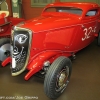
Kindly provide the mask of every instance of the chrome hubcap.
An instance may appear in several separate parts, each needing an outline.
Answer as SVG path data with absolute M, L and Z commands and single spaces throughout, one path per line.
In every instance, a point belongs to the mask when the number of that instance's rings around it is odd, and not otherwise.
M 67 65 L 65 68 L 63 68 L 57 77 L 56 88 L 56 90 L 57 92 L 62 91 L 63 93 L 63 91 L 66 87 L 69 81 L 68 79 L 69 73 L 69 69 Z
M 58 86 L 60 86 L 60 87 L 64 84 L 67 79 L 67 76 L 65 71 L 61 73 L 58 81 Z
M 8 43 L 9 44 L 5 44 L 0 47 L 0 61 L 1 61 L 5 60 L 9 55 L 10 57 L 10 44 Z

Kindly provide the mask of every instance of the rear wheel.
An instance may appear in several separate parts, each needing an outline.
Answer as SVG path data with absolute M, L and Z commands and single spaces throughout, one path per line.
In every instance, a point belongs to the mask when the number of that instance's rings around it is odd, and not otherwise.
M 98 34 L 97 43 L 99 47 L 100 45 L 100 31 Z
M 63 56 L 59 57 L 58 57 L 51 65 L 48 71 L 47 72 L 46 77 L 45 75 L 44 86 L 44 90 L 47 96 L 52 99 L 55 99 L 60 96 L 65 89 L 66 89 L 67 85 L 69 82 L 70 77 L 72 69 L 72 64 L 69 58 L 67 58 Z
M 1 38 L 0 41 L 0 61 L 4 61 L 9 55 L 10 57 L 10 38 Z

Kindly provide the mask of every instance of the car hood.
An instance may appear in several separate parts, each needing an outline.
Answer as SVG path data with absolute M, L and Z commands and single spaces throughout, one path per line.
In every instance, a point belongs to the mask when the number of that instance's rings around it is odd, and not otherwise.
M 44 17 L 45 16 L 41 16 L 27 21 L 23 24 L 19 26 L 21 27 L 24 28 L 27 28 L 35 32 L 37 32 L 49 30 L 60 28 L 66 27 L 69 26 L 67 27 L 78 24 L 80 22 L 80 18 L 78 17 L 68 17 L 70 16 L 63 17 L 59 16 L 61 17 L 54 16 L 56 17 L 52 16 Z

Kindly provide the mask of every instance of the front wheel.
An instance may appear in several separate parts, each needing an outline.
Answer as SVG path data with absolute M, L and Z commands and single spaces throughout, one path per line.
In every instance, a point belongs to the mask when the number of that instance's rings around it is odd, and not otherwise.
M 44 86 L 44 90 L 47 96 L 52 99 L 55 99 L 60 96 L 65 89 L 66 89 L 67 85 L 69 82 L 70 77 L 72 69 L 72 64 L 69 58 L 67 58 L 63 56 L 59 57 L 58 57 L 51 65 L 48 71 L 47 72 L 46 77 L 45 75 Z
M 10 57 L 10 38 L 0 38 L 0 61 L 1 61 L 5 60 L 9 55 Z

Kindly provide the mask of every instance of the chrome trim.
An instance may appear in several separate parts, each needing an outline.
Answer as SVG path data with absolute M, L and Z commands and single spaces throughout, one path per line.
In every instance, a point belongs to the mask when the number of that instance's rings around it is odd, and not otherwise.
M 31 43 L 32 39 L 32 31 L 28 29 L 24 28 L 16 27 L 15 25 L 14 30 L 13 29 L 11 35 L 12 39 L 13 42 L 14 38 L 13 40 L 14 36 L 14 31 L 27 31 L 29 34 L 29 44 L 28 48 L 29 46 L 28 50 L 25 64 L 23 68 L 19 71 L 15 73 L 12 73 L 12 76 L 16 76 L 20 74 L 26 69 L 28 62 L 30 54 Z M 13 51 L 12 50 L 12 52 L 13 52 Z M 13 62 L 12 61 L 12 63 L 13 63 Z

